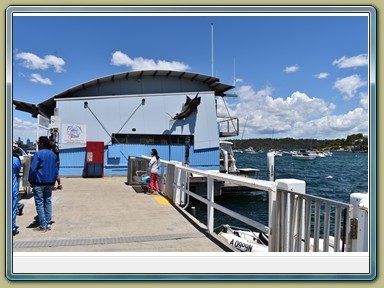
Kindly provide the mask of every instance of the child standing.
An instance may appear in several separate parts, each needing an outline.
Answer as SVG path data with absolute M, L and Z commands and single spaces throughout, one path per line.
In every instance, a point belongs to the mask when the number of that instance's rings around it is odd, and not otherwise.
M 150 175 L 150 191 L 145 194 L 152 195 L 157 195 L 159 190 L 158 182 L 157 181 L 157 177 L 159 169 L 160 163 L 159 165 L 159 160 L 160 158 L 156 149 L 152 149 L 151 151 L 151 155 L 152 157 L 149 163 Z M 156 192 L 153 192 L 153 189 L 155 186 Z

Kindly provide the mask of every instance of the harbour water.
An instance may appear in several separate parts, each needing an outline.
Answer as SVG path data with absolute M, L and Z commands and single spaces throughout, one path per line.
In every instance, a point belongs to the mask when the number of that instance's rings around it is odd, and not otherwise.
M 276 175 L 276 179 L 294 178 L 306 181 L 306 193 L 313 195 L 346 203 L 349 203 L 350 194 L 356 192 L 368 192 L 368 153 L 333 152 L 333 156 L 311 160 L 296 160 L 292 159 L 291 155 L 286 155 L 275 157 Z M 268 196 L 266 192 L 255 191 L 247 192 L 226 194 L 215 198 L 215 202 L 248 217 L 264 224 L 268 224 Z M 248 153 L 235 153 L 238 168 L 256 168 L 260 170 L 259 179 L 267 180 L 267 157 L 266 153 L 247 154 Z M 215 211 L 215 227 L 219 227 L 221 224 L 228 223 L 235 226 L 246 227 L 243 223 L 239 222 L 232 218 L 223 214 L 219 211 Z M 198 220 L 206 222 L 206 206 L 192 200 L 190 206 L 195 206 Z

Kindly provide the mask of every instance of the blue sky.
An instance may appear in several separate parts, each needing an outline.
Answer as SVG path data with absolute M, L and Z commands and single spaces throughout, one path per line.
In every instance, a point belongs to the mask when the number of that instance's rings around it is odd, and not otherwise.
M 137 17 L 127 16 L 98 17 L 74 16 L 26 16 L 13 18 L 13 98 L 19 100 L 37 104 L 73 86 L 104 76 L 133 70 L 162 69 L 180 70 L 211 75 L 211 22 L 214 26 L 214 76 L 220 78 L 222 83 L 237 85 L 233 92 L 239 97 L 225 99 L 231 116 L 239 117 L 241 133 L 246 138 L 284 137 L 325 139 L 344 138 L 348 135 L 356 133 L 368 134 L 368 46 L 369 34 L 367 17 L 343 16 L 208 16 L 185 16 L 170 17 L 164 16 Z M 27 113 L 13 110 L 14 139 L 34 140 L 36 120 Z M 220 115 L 227 110 L 218 98 Z

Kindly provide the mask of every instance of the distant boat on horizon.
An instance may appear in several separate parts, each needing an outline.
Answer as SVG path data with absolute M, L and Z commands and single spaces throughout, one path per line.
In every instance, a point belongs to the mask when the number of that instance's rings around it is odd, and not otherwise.
M 257 153 L 252 146 L 249 147 L 244 150 L 245 153 L 252 154 L 256 154 Z

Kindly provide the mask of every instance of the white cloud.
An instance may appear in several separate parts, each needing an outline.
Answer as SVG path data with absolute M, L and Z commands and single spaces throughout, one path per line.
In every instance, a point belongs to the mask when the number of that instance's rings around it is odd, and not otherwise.
M 242 83 L 244 80 L 240 78 L 235 78 L 234 81 L 233 87 L 234 86 L 238 83 Z
M 33 70 L 45 70 L 51 67 L 54 67 L 55 71 L 56 72 L 60 73 L 65 71 L 63 67 L 65 65 L 65 61 L 61 58 L 57 57 L 53 55 L 47 55 L 43 58 L 41 58 L 35 54 L 26 52 L 16 54 L 16 59 L 21 61 L 20 65 L 26 68 Z
M 119 51 L 117 51 L 112 54 L 111 65 L 118 66 L 125 66 L 130 67 L 134 70 L 169 70 L 184 71 L 190 69 L 190 67 L 184 63 L 175 61 L 169 62 L 170 61 L 160 60 L 156 61 L 152 59 L 145 59 L 141 57 L 136 58 L 132 59 L 127 55 Z
M 350 68 L 354 67 L 367 66 L 368 64 L 368 55 L 366 54 L 362 54 L 348 58 L 345 56 L 341 57 L 340 59 L 334 60 L 332 64 L 338 67 L 339 68 Z
M 307 122 L 298 122 L 293 126 L 292 133 L 293 136 L 299 138 L 308 138 L 329 139 L 344 138 L 348 135 L 358 133 L 362 133 L 366 134 L 368 130 L 368 115 L 367 111 L 361 108 L 357 108 L 342 115 L 329 115 Z
M 357 89 L 366 85 L 367 83 L 368 82 L 362 80 L 359 75 L 356 75 L 356 74 L 351 76 L 340 79 L 338 79 L 335 83 L 333 87 L 337 89 L 343 94 L 344 94 L 344 98 L 345 100 L 349 100 L 355 96 Z
M 35 73 L 31 74 L 31 76 L 30 81 L 36 83 L 40 83 L 46 85 L 52 85 L 52 83 L 50 79 L 48 78 L 43 78 L 40 74 Z
M 369 103 L 368 94 L 366 93 L 360 93 L 360 104 L 363 109 L 368 109 Z
M 284 71 L 286 73 L 292 73 L 297 72 L 300 68 L 296 63 L 295 65 L 291 66 L 285 68 Z
M 24 142 L 28 139 L 29 139 L 35 143 L 36 137 L 37 122 L 34 123 L 30 121 L 26 121 L 16 117 L 14 117 L 13 120 L 13 135 L 14 139 L 12 140 L 18 140 L 19 136 Z
M 329 73 L 324 72 L 314 75 L 316 78 L 320 79 L 324 79 L 328 77 L 329 75 Z
M 327 104 L 324 100 L 317 98 L 310 98 L 307 94 L 300 92 L 295 92 L 290 96 L 286 98 L 272 98 L 273 89 L 268 86 L 258 91 L 254 91 L 251 86 L 242 86 L 236 91 L 239 98 L 235 100 L 237 102 L 229 105 L 230 115 L 240 119 L 241 126 L 246 126 L 244 133 L 246 135 L 255 135 L 255 137 L 271 137 L 272 133 L 277 137 L 295 134 L 293 130 L 297 123 L 305 123 L 330 114 L 335 109 L 335 105 L 332 103 Z M 219 100 L 218 105 L 218 115 L 227 115 L 226 109 Z M 241 133 L 244 128 L 240 127 Z
M 281 138 L 285 137 L 304 138 L 329 139 L 344 138 L 348 135 L 356 133 L 362 133 L 367 134 L 369 121 L 367 107 L 368 97 L 366 93 L 360 93 L 360 107 L 341 115 L 332 115 L 337 107 L 334 103 L 327 103 L 322 99 L 311 97 L 304 93 L 297 91 L 293 93 L 287 98 L 280 97 L 276 98 L 272 97 L 273 88 L 268 86 L 256 92 L 251 86 L 241 86 L 237 91 L 238 98 L 232 98 L 227 100 L 231 105 L 227 105 L 231 116 L 240 118 L 240 135 L 242 135 L 245 126 L 244 135 L 245 138 L 257 138 L 270 137 Z M 227 115 L 226 109 L 222 102 L 218 100 L 218 115 Z

